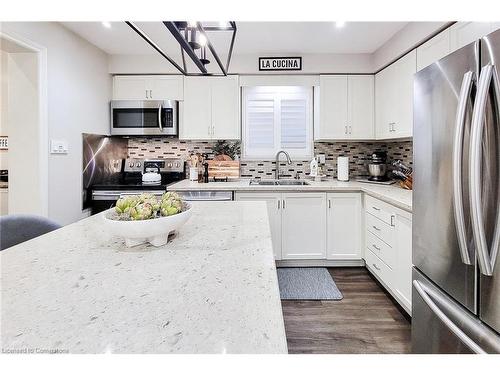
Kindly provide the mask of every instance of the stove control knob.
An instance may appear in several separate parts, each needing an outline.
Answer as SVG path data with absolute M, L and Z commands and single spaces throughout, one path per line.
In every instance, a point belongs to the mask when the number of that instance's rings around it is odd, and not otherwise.
M 136 167 L 140 167 L 141 165 L 140 161 L 139 163 L 138 161 L 136 164 Z
M 171 168 L 172 167 L 172 163 L 168 163 L 167 166 L 167 167 Z
M 134 163 L 132 161 L 130 164 L 129 162 L 129 167 L 132 168 L 134 167 Z
M 175 165 L 176 168 L 179 168 L 180 167 L 180 163 L 178 162 L 176 162 Z

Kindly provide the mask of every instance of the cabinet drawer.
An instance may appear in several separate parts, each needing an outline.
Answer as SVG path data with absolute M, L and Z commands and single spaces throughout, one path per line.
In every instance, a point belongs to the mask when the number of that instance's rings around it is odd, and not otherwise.
M 370 250 L 368 249 L 365 255 L 365 259 L 366 265 L 371 272 L 375 275 L 379 277 L 381 281 L 386 284 L 387 287 L 392 288 L 393 271 L 379 258 Z
M 366 195 L 365 196 L 365 210 L 369 213 L 381 220 L 390 225 L 394 225 L 394 215 L 392 211 L 391 206 L 381 201 Z
M 368 230 L 366 233 L 366 245 L 367 249 L 371 251 L 375 254 L 382 260 L 393 270 L 395 263 L 395 249 L 387 244 Z
M 394 228 L 378 218 L 369 213 L 366 213 L 366 229 L 393 248 L 394 245 Z

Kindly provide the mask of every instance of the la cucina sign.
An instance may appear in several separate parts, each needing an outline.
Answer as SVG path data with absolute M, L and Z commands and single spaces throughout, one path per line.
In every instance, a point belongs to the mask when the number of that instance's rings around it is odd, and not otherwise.
M 298 70 L 302 69 L 302 57 L 259 57 L 259 71 L 277 71 Z

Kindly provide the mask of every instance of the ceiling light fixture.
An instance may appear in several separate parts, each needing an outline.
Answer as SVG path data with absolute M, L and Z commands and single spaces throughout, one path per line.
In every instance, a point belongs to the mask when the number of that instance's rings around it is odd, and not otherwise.
M 103 27 L 107 28 L 108 29 L 112 28 L 111 27 L 111 23 L 107 21 L 103 21 L 102 23 Z
M 336 26 L 337 28 L 341 28 L 344 27 L 346 22 L 344 21 L 336 21 Z

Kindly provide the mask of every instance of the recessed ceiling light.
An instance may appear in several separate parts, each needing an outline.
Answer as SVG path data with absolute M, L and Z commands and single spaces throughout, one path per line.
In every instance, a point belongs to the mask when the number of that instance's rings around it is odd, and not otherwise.
M 336 21 L 336 26 L 337 28 L 341 28 L 344 27 L 346 22 L 344 21 Z
M 104 27 L 110 29 L 111 27 L 111 23 L 107 21 L 103 21 L 102 24 Z

